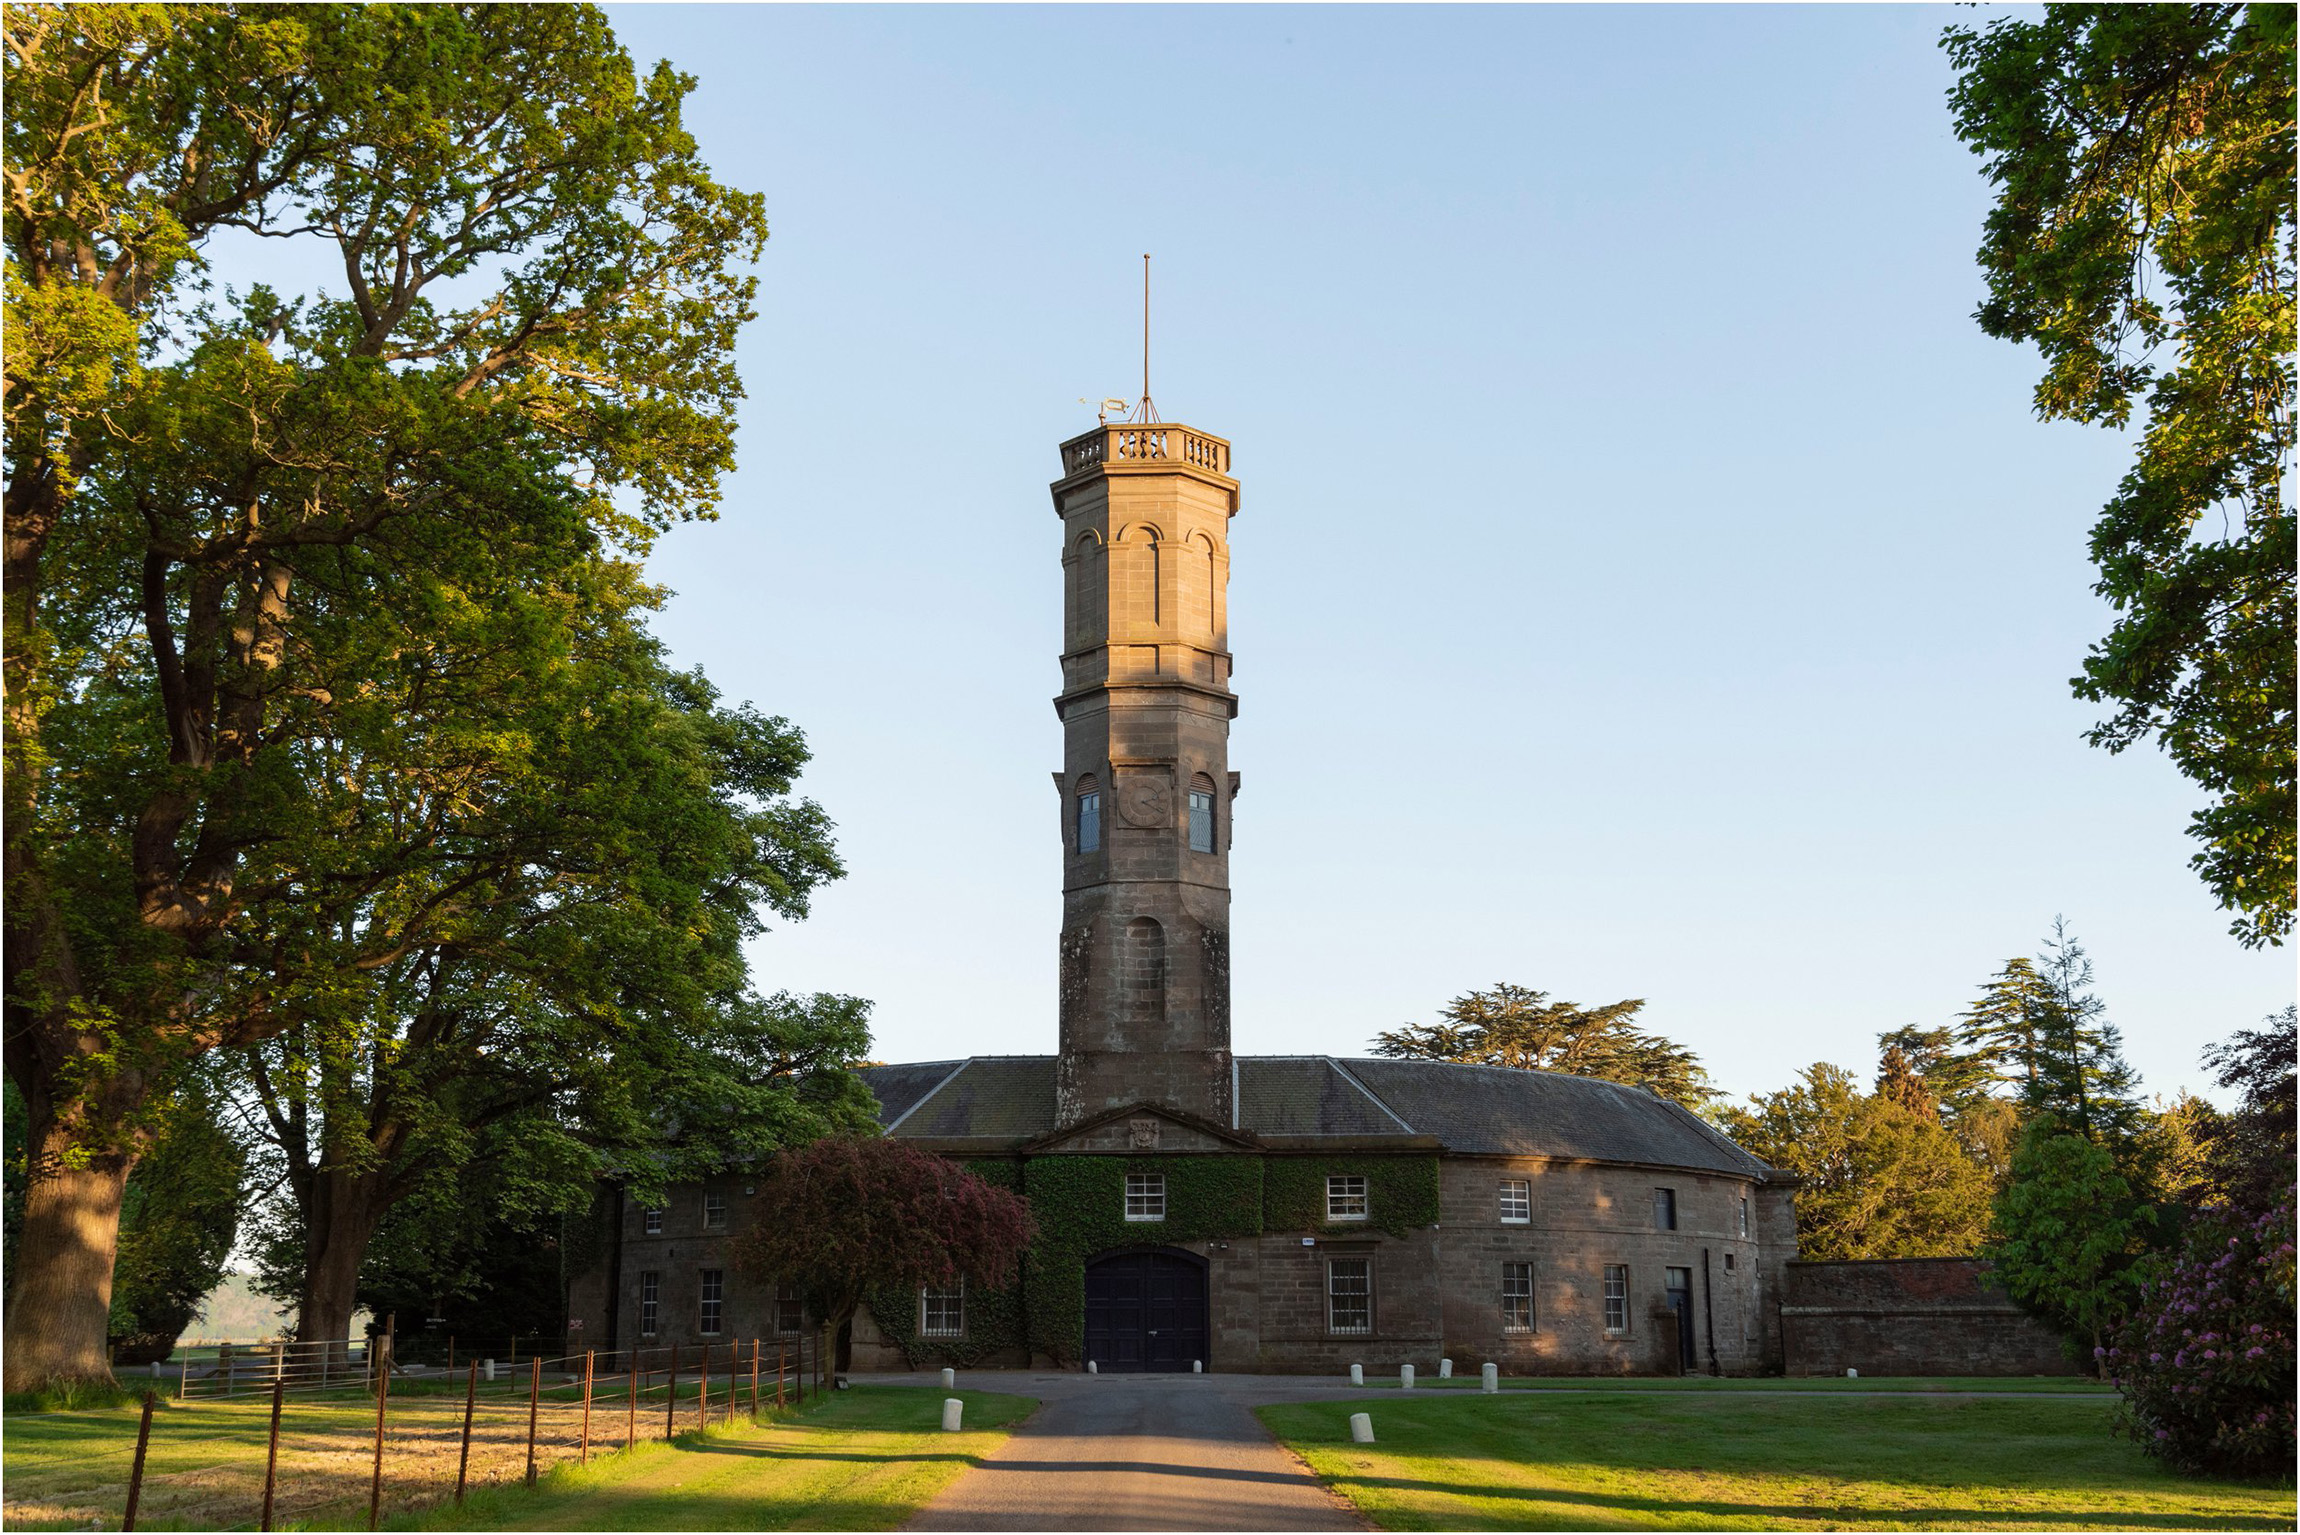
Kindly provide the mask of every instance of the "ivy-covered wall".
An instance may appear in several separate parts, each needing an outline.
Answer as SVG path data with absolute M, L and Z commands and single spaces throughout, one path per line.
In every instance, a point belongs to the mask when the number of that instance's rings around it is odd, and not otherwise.
M 1279 1232 L 1343 1233 L 1370 1228 L 1401 1236 L 1439 1222 L 1439 1168 L 1436 1156 L 1355 1156 L 1346 1155 L 1270 1157 L 1264 1176 L 1265 1204 L 1264 1230 Z M 1356 1174 L 1367 1178 L 1368 1214 L 1364 1221 L 1329 1222 L 1327 1218 L 1327 1176 Z
M 1091 1256 L 1120 1248 L 1174 1246 L 1277 1232 L 1352 1232 L 1372 1228 L 1400 1236 L 1438 1221 L 1438 1161 L 1434 1155 L 1267 1156 L 1230 1154 L 1185 1156 L 1077 1155 L 968 1161 L 969 1171 L 1026 1195 L 1038 1228 L 1018 1285 L 996 1292 L 969 1291 L 964 1339 L 921 1339 L 916 1292 L 893 1288 L 867 1297 L 881 1331 L 916 1368 L 945 1363 L 966 1367 L 1008 1351 L 1026 1349 L 1066 1365 L 1081 1356 L 1084 1339 L 1084 1263 Z M 1160 1222 L 1129 1222 L 1124 1219 L 1125 1174 L 1159 1172 L 1166 1178 L 1166 1217 Z M 1368 1178 L 1368 1220 L 1334 1223 L 1325 1219 L 1328 1174 L 1359 1174 Z
M 1084 1343 L 1084 1260 L 1098 1253 L 1124 1247 L 1153 1247 L 1258 1234 L 1263 1200 L 1263 1158 L 1249 1155 L 1196 1156 L 1057 1156 L 1030 1161 L 1022 1184 L 1040 1231 L 1025 1264 L 1030 1346 L 1064 1364 L 1079 1357 Z M 1155 1223 L 1124 1220 L 1124 1180 L 1128 1172 L 1165 1174 L 1166 1218 Z

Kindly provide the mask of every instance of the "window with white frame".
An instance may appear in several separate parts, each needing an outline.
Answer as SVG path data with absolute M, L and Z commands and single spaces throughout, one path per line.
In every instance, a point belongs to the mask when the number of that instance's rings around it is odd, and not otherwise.
M 1087 787 L 1077 797 L 1077 845 L 1080 852 L 1090 852 L 1099 850 L 1101 838 L 1101 795 L 1097 789 Z
M 1328 1261 L 1329 1332 L 1343 1335 L 1366 1335 L 1371 1333 L 1371 1260 L 1364 1258 L 1336 1258 Z
M 1528 1223 L 1530 1219 L 1530 1181 L 1521 1179 L 1503 1179 L 1499 1186 L 1499 1219 L 1505 1223 Z
M 663 1231 L 664 1211 L 659 1208 L 647 1208 L 642 1211 L 642 1227 L 644 1235 L 653 1236 L 661 1235 Z
M 1214 813 L 1214 797 L 1211 791 L 1193 790 L 1188 793 L 1188 840 L 1191 851 L 1210 853 L 1215 852 Z
M 964 1279 L 952 1288 L 922 1287 L 920 1335 L 931 1337 L 960 1337 L 964 1330 Z
M 717 1335 L 722 1329 L 724 1286 L 723 1270 L 707 1269 L 700 1271 L 700 1292 L 698 1318 L 698 1331 L 705 1335 Z
M 1145 1222 L 1162 1221 L 1165 1217 L 1165 1182 L 1162 1173 L 1131 1173 L 1126 1174 L 1124 1216 L 1128 1222 Z
M 1361 1221 L 1368 1218 L 1367 1178 L 1362 1175 L 1330 1175 L 1327 1179 L 1327 1219 L 1333 1221 Z
M 1604 1327 L 1607 1332 L 1621 1333 L 1629 1330 L 1628 1283 L 1628 1268 L 1624 1265 L 1605 1265 L 1604 1270 Z
M 1533 1285 L 1533 1265 L 1529 1262 L 1506 1262 L 1502 1264 L 1501 1302 L 1503 1330 L 1508 1331 L 1531 1331 L 1534 1326 Z
M 703 1226 L 706 1231 L 723 1231 L 727 1226 L 727 1201 L 724 1193 L 707 1193 L 703 1197 Z
M 1749 1200 L 1743 1196 L 1739 1201 L 1739 1235 L 1745 1238 L 1749 1235 L 1750 1229 Z
M 1654 1223 L 1657 1230 L 1675 1230 L 1678 1226 L 1675 1191 L 1671 1188 L 1655 1188 L 1654 1193 Z
M 660 1293 L 660 1273 L 649 1271 L 639 1275 L 639 1331 L 644 1336 L 653 1336 L 658 1332 Z

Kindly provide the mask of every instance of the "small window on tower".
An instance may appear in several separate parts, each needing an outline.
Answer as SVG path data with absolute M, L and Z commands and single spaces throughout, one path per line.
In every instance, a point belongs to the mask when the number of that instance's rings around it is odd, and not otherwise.
M 1211 780 L 1199 774 L 1188 794 L 1188 845 L 1193 852 L 1211 853 L 1215 851 L 1215 825 L 1214 796 Z
M 1090 788 L 1081 792 L 1078 798 L 1077 825 L 1078 848 L 1080 852 L 1090 852 L 1099 850 L 1101 838 L 1101 797 L 1099 791 Z

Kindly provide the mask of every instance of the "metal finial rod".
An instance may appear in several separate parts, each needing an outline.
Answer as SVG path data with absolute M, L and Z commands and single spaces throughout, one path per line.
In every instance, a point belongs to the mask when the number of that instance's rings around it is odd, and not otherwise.
M 1146 420 L 1155 418 L 1150 407 L 1149 361 L 1150 345 L 1150 253 L 1145 253 L 1143 257 L 1144 263 L 1143 348 L 1143 376 L 1142 395 L 1143 413 Z

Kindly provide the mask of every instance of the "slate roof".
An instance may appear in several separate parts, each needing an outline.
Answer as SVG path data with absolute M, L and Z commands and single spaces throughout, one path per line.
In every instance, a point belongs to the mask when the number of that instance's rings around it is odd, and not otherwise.
M 904 1109 L 881 1119 L 904 1137 L 931 1139 L 974 1137 L 1031 1138 L 1055 1127 L 1055 1056 L 975 1057 L 960 1063 L 947 1063 L 935 1082 Z M 876 1079 L 878 1073 L 912 1070 L 908 1067 L 881 1067 L 860 1072 L 884 1105 L 888 1100 Z
M 874 1094 L 880 1106 L 879 1118 L 883 1126 L 898 1120 L 955 1071 L 969 1063 L 961 1058 L 948 1061 L 878 1065 L 860 1068 L 857 1073 Z
M 1441 1062 L 1308 1056 L 1238 1057 L 1239 1129 L 1273 1137 L 1434 1136 L 1447 1151 L 1650 1164 L 1747 1176 L 1770 1169 L 1680 1105 L 1620 1084 L 1559 1074 Z M 1055 1056 L 1011 1056 L 861 1068 L 859 1073 L 880 1101 L 882 1124 L 903 1137 L 941 1140 L 981 1137 L 1021 1142 L 1054 1129 Z
M 1562 1074 L 1430 1061 L 1367 1059 L 1340 1063 L 1418 1132 L 1435 1135 L 1451 1151 L 1646 1163 L 1747 1175 L 1768 1171 L 1767 1166 L 1678 1104 L 1626 1085 Z
M 1238 1058 L 1239 1126 L 1259 1134 L 1295 1136 L 1328 1135 L 1394 1135 L 1412 1132 L 1325 1056 Z

